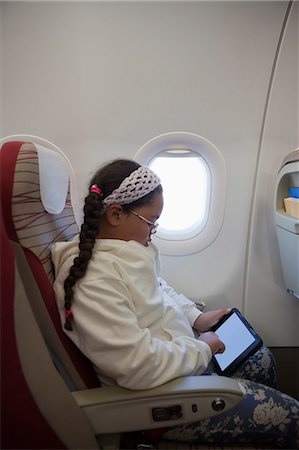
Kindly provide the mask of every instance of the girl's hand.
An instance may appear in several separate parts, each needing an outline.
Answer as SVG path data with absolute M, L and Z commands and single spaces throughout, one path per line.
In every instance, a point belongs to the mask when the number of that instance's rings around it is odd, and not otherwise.
M 224 344 L 219 338 L 216 333 L 210 331 L 202 334 L 198 337 L 198 340 L 205 342 L 208 344 L 211 350 L 213 355 L 219 353 L 217 354 L 223 353 L 225 349 L 225 345 Z
M 208 311 L 204 313 L 201 314 L 195 321 L 192 327 L 201 333 L 203 333 L 209 330 L 215 325 L 217 324 L 222 317 L 228 314 L 231 310 L 231 308 L 226 308 L 228 309 L 223 309 L 212 311 Z

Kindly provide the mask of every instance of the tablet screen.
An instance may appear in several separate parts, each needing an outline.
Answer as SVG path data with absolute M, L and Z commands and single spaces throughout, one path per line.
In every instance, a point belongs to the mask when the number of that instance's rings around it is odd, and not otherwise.
M 214 355 L 214 360 L 219 367 L 220 371 L 225 373 L 229 369 L 236 368 L 236 366 L 240 364 L 262 345 L 262 341 L 246 321 L 241 315 L 240 312 L 233 309 L 232 312 L 224 322 L 220 324 L 218 328 L 214 329 L 215 333 L 219 336 L 220 340 L 225 344 L 225 350 L 223 354 L 218 354 Z

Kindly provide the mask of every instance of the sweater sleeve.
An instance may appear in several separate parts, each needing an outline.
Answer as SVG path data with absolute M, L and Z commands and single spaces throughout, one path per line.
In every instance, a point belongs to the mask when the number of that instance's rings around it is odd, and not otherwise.
M 211 358 L 211 350 L 207 344 L 194 338 L 186 336 L 177 337 L 170 341 L 166 341 L 153 337 L 148 328 L 140 329 L 134 308 L 134 304 L 129 303 L 130 293 L 122 280 L 111 279 L 107 280 L 92 280 L 87 283 L 81 282 L 78 288 L 76 299 L 73 305 L 74 319 L 74 331 L 67 333 L 96 367 L 99 373 L 113 380 L 121 386 L 132 389 L 147 389 L 160 385 L 177 377 L 203 373 Z
M 182 294 L 178 294 L 172 287 L 168 285 L 166 281 L 161 278 L 159 278 L 159 280 L 162 290 L 167 293 L 180 308 L 184 310 L 191 326 L 193 326 L 193 325 L 195 321 L 202 313 L 203 312 L 199 311 L 194 302 L 189 299 Z

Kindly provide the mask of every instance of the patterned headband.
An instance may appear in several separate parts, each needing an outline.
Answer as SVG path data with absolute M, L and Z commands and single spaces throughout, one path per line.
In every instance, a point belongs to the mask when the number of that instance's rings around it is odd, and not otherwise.
M 120 186 L 104 199 L 102 202 L 105 208 L 114 203 L 122 205 L 131 203 L 145 196 L 154 190 L 154 189 L 161 184 L 161 180 L 152 170 L 145 166 L 140 166 L 121 182 Z

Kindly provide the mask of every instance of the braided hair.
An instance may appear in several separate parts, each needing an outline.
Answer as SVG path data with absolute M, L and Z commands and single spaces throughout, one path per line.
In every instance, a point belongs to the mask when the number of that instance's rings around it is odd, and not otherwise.
M 121 183 L 121 182 L 140 166 L 137 162 L 125 159 L 117 159 L 100 168 L 91 179 L 89 192 L 85 199 L 84 210 L 84 217 L 79 236 L 79 254 L 74 260 L 67 277 L 64 282 L 65 300 L 64 306 L 65 310 L 65 322 L 64 326 L 66 330 L 72 331 L 72 326 L 73 314 L 71 308 L 73 300 L 75 283 L 85 275 L 89 262 L 91 258 L 96 239 L 100 230 L 100 219 L 103 209 L 103 200 L 115 190 Z M 128 211 L 133 207 L 142 206 L 148 203 L 155 193 L 163 191 L 160 185 L 148 194 L 141 198 L 127 205 L 122 205 L 124 210 Z M 96 185 L 96 189 L 90 188 Z

